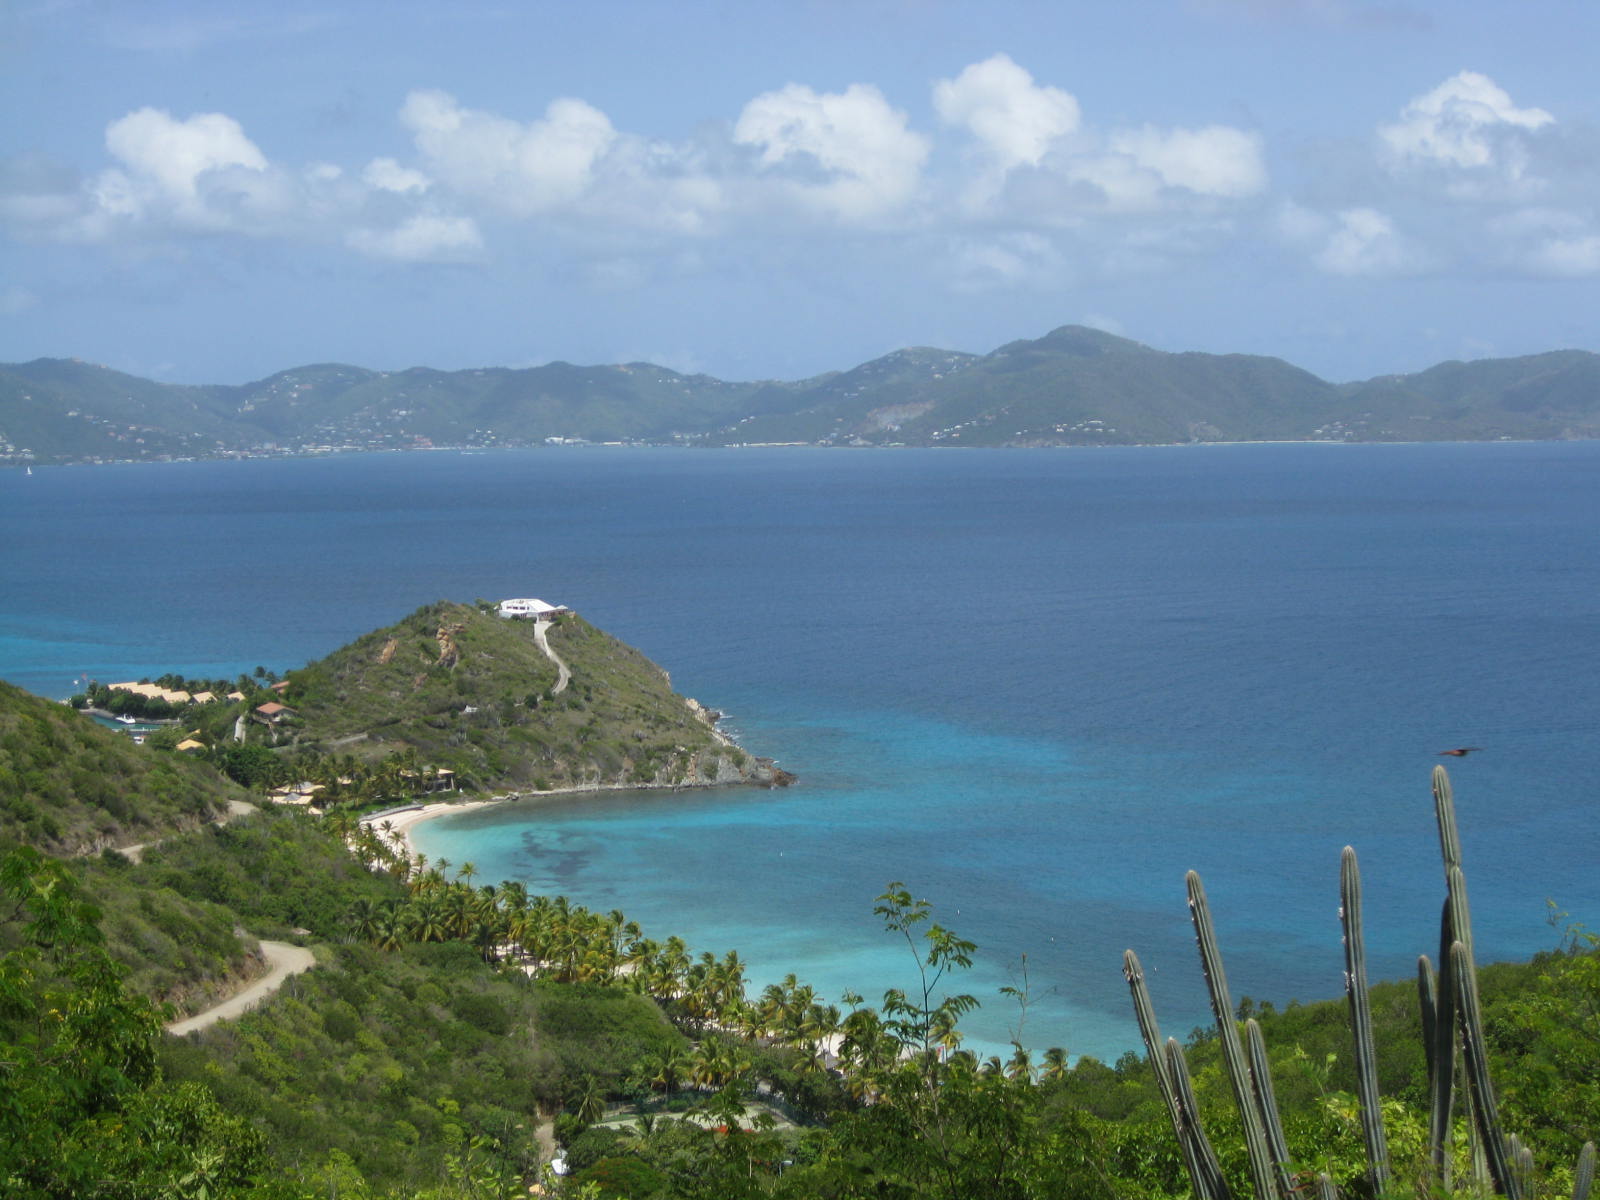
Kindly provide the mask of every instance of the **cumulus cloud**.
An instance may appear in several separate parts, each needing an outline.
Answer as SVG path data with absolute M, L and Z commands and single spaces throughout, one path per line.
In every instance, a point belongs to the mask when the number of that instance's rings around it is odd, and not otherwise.
M 475 223 L 469 218 L 456 216 L 416 215 L 389 230 L 359 229 L 351 233 L 347 241 L 354 248 L 370 256 L 408 262 L 463 262 L 476 258 L 483 249 L 483 240 Z
M 220 113 L 203 113 L 180 122 L 163 110 L 145 107 L 111 123 L 106 130 L 105 146 L 136 178 L 148 181 L 173 198 L 195 200 L 202 174 L 236 166 L 257 172 L 267 170 L 267 160 L 234 119 Z
M 1420 163 L 1465 168 L 1498 166 L 1513 172 L 1520 171 L 1521 163 L 1516 142 L 1507 140 L 1505 134 L 1529 133 L 1553 124 L 1554 116 L 1539 108 L 1516 108 L 1508 94 L 1486 75 L 1464 70 L 1405 105 L 1397 121 L 1379 127 L 1379 137 L 1389 157 L 1399 163 Z
M 819 93 L 804 85 L 793 84 L 750 100 L 741 113 L 733 133 L 735 143 L 760 150 L 760 162 L 764 168 L 798 167 L 786 180 L 792 194 L 821 211 L 847 221 L 867 220 L 903 207 L 916 192 L 929 148 L 927 139 L 909 129 L 906 114 L 891 107 L 877 88 L 855 83 L 841 93 Z
M 532 215 L 576 202 L 592 184 L 597 164 L 619 138 L 607 115 L 581 100 L 563 97 L 549 103 L 542 118 L 525 124 L 500 115 L 463 108 L 450 94 L 436 90 L 412 91 L 401 110 L 401 121 L 410 131 L 430 173 L 456 191 L 516 215 Z
M 425 192 L 431 185 L 431 180 L 422 172 L 402 166 L 395 159 L 385 157 L 372 160 L 363 171 L 362 179 L 369 186 L 381 191 L 401 194 Z
M 1259 136 L 1223 124 L 1192 128 L 1149 126 L 1132 129 L 1097 130 L 1085 120 L 1077 98 L 1063 88 L 1042 84 L 1007 55 L 996 54 L 934 85 L 933 104 L 945 124 L 966 130 L 975 139 L 976 153 L 969 156 L 971 171 L 958 190 L 967 211 L 1057 225 L 1083 214 L 1152 212 L 1253 196 L 1267 187 L 1267 175 Z
M 1250 197 L 1264 189 L 1268 180 L 1258 135 L 1216 124 L 1198 129 L 1161 129 L 1147 125 L 1140 129 L 1115 133 L 1110 139 L 1110 149 L 1140 167 L 1155 173 L 1166 186 L 1184 189 L 1195 194 L 1232 198 Z
M 1021 165 L 1037 166 L 1054 143 L 1078 130 L 1080 123 L 1079 102 L 1069 93 L 1053 86 L 1038 86 L 1030 73 L 1002 52 L 964 69 L 955 79 L 938 81 L 933 92 L 933 105 L 944 122 L 967 129 L 976 137 L 1001 171 Z

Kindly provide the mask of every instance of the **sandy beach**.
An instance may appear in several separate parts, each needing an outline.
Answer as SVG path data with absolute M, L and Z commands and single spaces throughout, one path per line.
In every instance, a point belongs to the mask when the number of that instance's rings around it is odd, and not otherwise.
M 374 814 L 360 818 L 360 823 L 374 828 L 383 836 L 391 848 L 410 857 L 415 857 L 417 852 L 409 836 L 411 828 L 447 813 L 464 812 L 506 802 L 521 797 L 495 797 L 497 798 L 452 802 L 431 802 L 406 811 Z
M 381 832 L 384 825 L 390 826 L 387 837 L 391 847 L 414 858 L 417 852 L 409 833 L 418 825 L 446 814 L 467 812 L 486 807 L 517 802 L 536 802 L 581 794 L 614 791 L 680 791 L 739 786 L 735 784 L 709 783 L 693 786 L 640 783 L 621 784 L 590 784 L 535 792 L 513 793 L 482 798 L 420 803 L 414 808 L 370 814 L 359 819 L 361 824 L 374 827 Z

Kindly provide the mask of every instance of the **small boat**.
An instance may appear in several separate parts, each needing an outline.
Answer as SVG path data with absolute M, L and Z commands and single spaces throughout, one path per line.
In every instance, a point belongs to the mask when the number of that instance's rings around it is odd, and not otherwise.
M 137 723 L 136 718 L 123 714 L 115 717 L 115 720 L 119 723 L 127 725 L 133 725 Z
M 142 745 L 145 741 L 145 734 L 132 734 L 132 742 L 137 745 Z

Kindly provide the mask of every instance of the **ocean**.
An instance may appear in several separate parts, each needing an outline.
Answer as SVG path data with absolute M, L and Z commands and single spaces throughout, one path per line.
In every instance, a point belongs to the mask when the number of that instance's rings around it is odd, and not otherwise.
M 936 920 L 979 945 L 974 969 L 953 983 L 984 1002 L 965 1024 L 972 1048 L 1000 1052 L 1011 1038 L 1111 1060 L 1139 1045 L 1119 961 L 1124 947 L 1141 953 L 1164 1030 L 1181 1037 L 1209 1020 L 1185 902 L 1184 870 L 1204 876 L 1235 994 L 1279 1004 L 1341 995 L 1338 852 L 1354 844 L 1363 864 L 1369 956 L 1375 976 L 1405 978 L 1434 946 L 1443 887 L 1428 783 L 1433 764 L 1447 761 L 1455 785 L 1480 959 L 1524 957 L 1557 944 L 1547 901 L 1592 925 L 1600 918 L 1600 829 L 1591 765 L 1600 749 L 1600 443 L 1484 445 L 1263 445 L 1032 451 L 578 448 L 0 471 L 0 676 L 44 695 L 65 697 L 79 676 L 208 675 L 297 666 L 433 600 L 534 596 L 571 606 L 669 669 L 677 689 L 729 714 L 724 727 L 801 777 L 794 789 L 616 794 L 521 804 L 441 819 L 415 831 L 424 852 L 637 919 L 650 934 L 748 960 L 753 990 L 792 971 L 830 999 L 914 982 L 912 955 L 873 918 L 873 899 L 893 880 L 932 902 Z M 1026 980 L 1027 1008 L 998 993 Z M 1437 757 L 1460 744 L 1484 747 L 1464 760 Z

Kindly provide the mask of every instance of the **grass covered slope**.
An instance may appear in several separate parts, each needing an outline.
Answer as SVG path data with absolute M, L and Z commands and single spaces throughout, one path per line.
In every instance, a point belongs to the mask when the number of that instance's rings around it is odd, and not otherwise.
M 209 766 L 141 748 L 74 711 L 0 681 L 0 843 L 28 843 L 49 854 L 74 855 L 106 847 L 152 841 L 176 830 L 193 828 L 222 814 L 229 799 L 244 799 L 244 793 Z
M 460 603 L 438 602 L 290 674 L 285 700 L 299 715 L 275 736 L 366 759 L 412 749 L 420 765 L 453 769 L 467 787 L 539 789 L 574 786 L 671 786 L 772 780 L 775 773 L 721 737 L 703 711 L 673 691 L 667 673 L 637 651 L 572 614 L 546 625 L 549 648 L 571 671 L 570 685 L 558 693 L 559 670 L 538 644 L 533 624 Z

